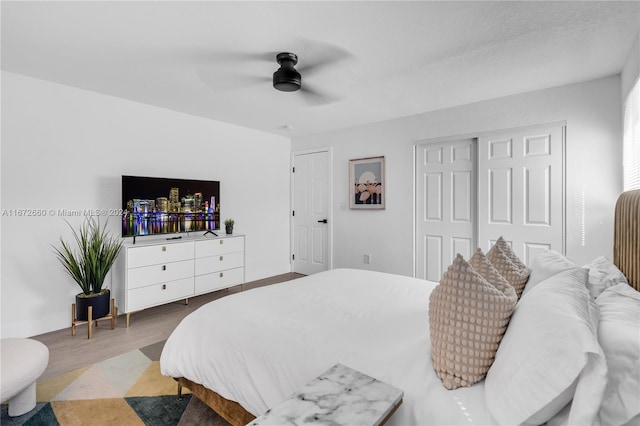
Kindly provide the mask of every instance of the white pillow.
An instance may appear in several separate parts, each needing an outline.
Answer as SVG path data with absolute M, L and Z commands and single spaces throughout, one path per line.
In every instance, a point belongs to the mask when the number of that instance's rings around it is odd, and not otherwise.
M 539 283 L 536 290 L 525 294 L 518 303 L 485 381 L 485 399 L 490 413 L 501 425 L 541 424 L 549 420 L 572 400 L 569 416 L 569 424 L 591 425 L 596 421 L 599 407 L 606 384 L 606 362 L 596 336 L 598 310 L 586 287 L 588 271 L 578 266 L 556 274 Z
M 524 290 L 523 295 L 529 292 L 534 287 L 541 282 L 558 273 L 575 267 L 576 265 L 560 253 L 553 250 L 547 250 L 534 257 L 531 263 L 530 268 L 531 272 L 527 283 Z
M 622 283 L 608 288 L 596 299 L 596 303 L 599 307 L 601 315 L 598 331 L 599 341 L 604 353 L 608 364 L 609 378 L 600 411 L 600 415 L 603 425 L 620 425 L 628 423 L 635 417 L 640 416 L 640 293 L 627 284 Z
M 623 273 L 609 260 L 605 256 L 600 256 L 588 264 L 584 265 L 584 267 L 589 269 L 589 276 L 588 285 L 593 297 L 596 298 L 607 288 L 620 283 L 629 284 Z

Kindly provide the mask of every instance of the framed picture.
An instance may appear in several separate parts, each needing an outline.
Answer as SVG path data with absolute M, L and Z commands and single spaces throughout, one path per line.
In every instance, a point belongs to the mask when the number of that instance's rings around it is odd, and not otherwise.
M 385 201 L 386 195 L 385 186 L 385 156 L 367 158 L 349 160 L 350 198 L 350 209 L 385 209 Z

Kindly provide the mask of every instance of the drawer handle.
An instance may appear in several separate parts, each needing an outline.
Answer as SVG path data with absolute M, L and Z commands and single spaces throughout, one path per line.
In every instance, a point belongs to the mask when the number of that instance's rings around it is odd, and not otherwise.
M 166 271 L 166 265 L 163 265 L 162 267 L 162 271 Z
M 219 240 L 220 244 L 224 244 L 224 240 L 222 239 Z
M 224 257 L 222 256 L 220 256 L 219 260 L 222 261 L 224 260 Z
M 220 272 L 219 276 L 221 279 L 224 275 L 224 273 L 222 272 Z
M 164 284 L 162 286 L 162 290 L 166 290 L 167 286 L 168 285 Z
M 166 251 L 166 246 L 162 246 L 161 250 L 164 252 Z

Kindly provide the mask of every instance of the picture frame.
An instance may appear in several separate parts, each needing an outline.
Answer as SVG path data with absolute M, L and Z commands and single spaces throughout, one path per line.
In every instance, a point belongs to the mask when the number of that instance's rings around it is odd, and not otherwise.
M 350 201 L 349 205 L 350 209 L 363 210 L 374 210 L 385 209 L 386 196 L 385 183 L 385 156 L 374 157 L 355 159 L 349 160 L 349 187 Z

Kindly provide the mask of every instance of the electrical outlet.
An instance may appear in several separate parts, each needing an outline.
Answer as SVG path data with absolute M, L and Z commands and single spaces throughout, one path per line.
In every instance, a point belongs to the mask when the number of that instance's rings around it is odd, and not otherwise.
M 371 255 L 369 254 L 364 254 L 364 263 L 367 264 L 371 264 Z

